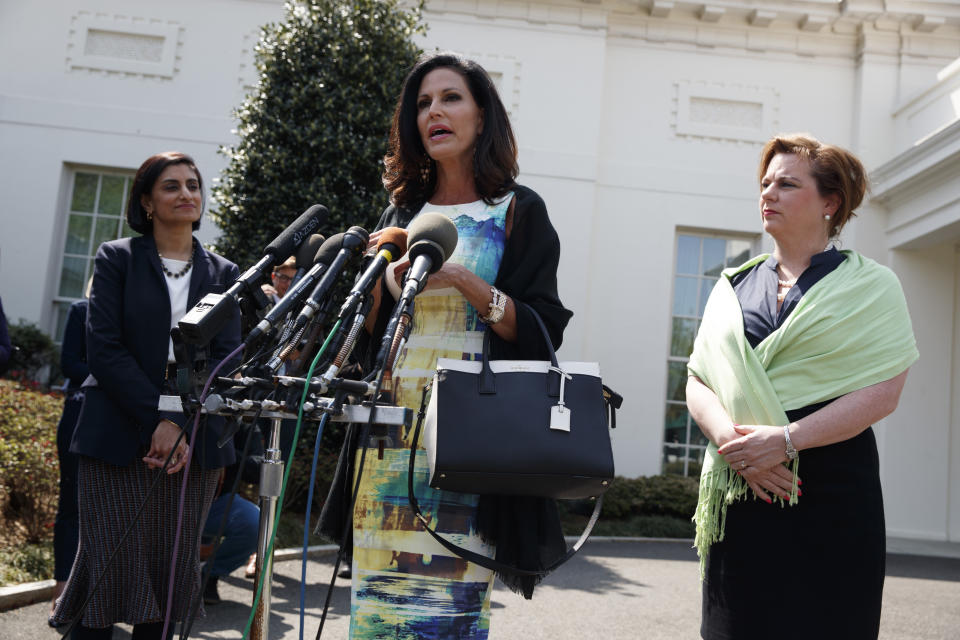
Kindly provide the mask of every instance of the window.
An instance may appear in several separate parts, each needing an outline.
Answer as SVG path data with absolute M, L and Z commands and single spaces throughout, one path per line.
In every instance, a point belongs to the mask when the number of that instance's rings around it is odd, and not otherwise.
M 126 174 L 77 170 L 72 174 L 63 257 L 57 289 L 54 298 L 54 323 L 52 336 L 57 343 L 61 342 L 65 325 L 67 312 L 72 302 L 83 297 L 87 281 L 92 276 L 93 260 L 100 243 L 118 238 L 135 235 L 134 231 L 127 225 L 123 213 L 133 174 Z
M 753 242 L 747 239 L 688 233 L 679 233 L 677 239 L 670 349 L 667 361 L 667 393 L 664 425 L 663 472 L 689 476 L 699 475 L 708 441 L 690 417 L 685 404 L 686 367 L 707 299 L 722 269 L 744 263 L 752 254 Z

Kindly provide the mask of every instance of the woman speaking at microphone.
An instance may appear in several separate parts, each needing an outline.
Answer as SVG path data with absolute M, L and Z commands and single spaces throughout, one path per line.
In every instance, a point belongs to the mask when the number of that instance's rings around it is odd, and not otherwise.
M 192 158 L 180 152 L 165 152 L 149 157 L 135 175 L 125 213 L 129 226 L 144 235 L 103 243 L 97 252 L 88 312 L 87 350 L 90 375 L 70 450 L 79 456 L 78 477 L 80 543 L 68 583 L 57 605 L 53 621 L 65 624 L 80 616 L 72 638 L 110 638 L 116 621 L 132 624 L 134 639 L 160 638 L 168 606 L 174 621 L 185 619 L 199 595 L 198 536 L 215 492 L 220 467 L 233 462 L 233 447 L 217 448 L 221 419 L 210 418 L 195 443 L 188 443 L 183 430 L 189 430 L 184 415 L 159 412 L 159 395 L 174 392 L 175 371 L 170 329 L 206 293 L 224 291 L 239 275 L 234 264 L 204 249 L 193 236 L 203 212 L 203 181 Z M 240 344 L 239 317 L 232 318 L 209 344 L 212 361 L 223 359 Z M 179 504 L 182 476 L 191 444 L 194 448 L 184 504 Z M 182 531 L 177 558 L 171 557 L 178 520 L 178 509 L 182 509 Z M 166 600 L 171 567 L 175 566 L 173 601 Z
M 422 56 L 407 76 L 394 115 L 383 179 L 391 201 L 377 227 L 407 227 L 422 211 L 440 212 L 453 220 L 460 236 L 455 250 L 414 301 L 416 322 L 393 370 L 395 403 L 417 409 L 423 385 L 432 377 L 438 357 L 480 360 L 484 329 L 492 329 L 492 358 L 546 359 L 547 349 L 532 313 L 517 302 L 528 304 L 540 314 L 556 348 L 571 314 L 559 300 L 556 275 L 561 247 L 542 200 L 534 191 L 517 184 L 517 147 L 508 117 L 489 75 L 476 63 L 447 52 Z M 488 637 L 493 573 L 450 554 L 419 527 L 407 502 L 407 474 L 411 433 L 395 428 L 385 442 L 382 460 L 374 448 L 366 457 L 354 517 L 353 577 L 350 638 L 412 637 L 479 639 Z M 424 512 L 444 533 L 457 535 L 459 544 L 522 568 L 538 569 L 566 551 L 554 502 L 540 499 L 483 497 L 435 490 L 428 487 L 426 456 L 418 456 L 414 488 Z M 398 285 L 408 264 L 404 258 L 375 290 L 378 307 L 370 316 L 371 345 L 379 345 L 395 300 L 385 285 L 390 277 Z M 511 588 L 530 598 L 535 580 L 501 575 Z

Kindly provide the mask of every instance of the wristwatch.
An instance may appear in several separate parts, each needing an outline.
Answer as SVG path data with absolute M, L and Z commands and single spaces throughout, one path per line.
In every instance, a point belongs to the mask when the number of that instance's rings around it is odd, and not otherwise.
M 786 446 L 786 454 L 789 460 L 793 460 L 797 458 L 798 454 L 797 450 L 794 446 L 791 440 L 789 430 L 789 426 L 787 425 L 783 427 Z

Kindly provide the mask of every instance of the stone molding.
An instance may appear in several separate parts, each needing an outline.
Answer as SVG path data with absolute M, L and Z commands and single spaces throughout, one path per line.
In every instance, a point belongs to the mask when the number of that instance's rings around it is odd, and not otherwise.
M 890 248 L 918 248 L 939 242 L 951 235 L 960 235 L 960 121 L 954 121 L 871 172 L 872 188 L 871 202 L 881 205 L 888 213 L 885 233 Z
M 80 12 L 72 17 L 68 38 L 66 64 L 69 71 L 79 70 L 167 79 L 172 78 L 176 74 L 183 27 L 177 23 L 148 18 Z
M 763 143 L 769 136 L 769 132 L 778 129 L 779 94 L 773 89 L 730 84 L 681 81 L 676 83 L 676 100 L 673 115 L 673 127 L 677 137 L 683 137 L 754 143 Z
M 807 57 L 837 57 L 859 59 L 863 54 L 905 55 L 951 59 L 960 55 L 960 3 L 954 1 L 892 0 L 847 0 L 840 4 L 833 0 L 714 0 L 709 2 L 680 0 L 563 0 L 538 2 L 518 0 L 430 0 L 425 13 L 432 15 L 473 16 L 492 21 L 519 22 L 546 28 L 575 28 L 632 40 L 745 50 L 753 52 L 782 52 Z

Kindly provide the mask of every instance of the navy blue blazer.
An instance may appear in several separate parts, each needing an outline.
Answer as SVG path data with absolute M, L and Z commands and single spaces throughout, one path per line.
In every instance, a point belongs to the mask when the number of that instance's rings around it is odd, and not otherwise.
M 69 307 L 61 349 L 61 370 L 69 382 L 69 390 L 75 390 L 81 386 L 89 374 L 86 355 L 86 338 L 85 334 L 88 300 L 82 299 L 76 301 Z
M 96 386 L 87 386 L 84 401 L 69 451 L 120 466 L 140 463 L 141 447 L 149 447 L 154 430 L 162 418 L 171 419 L 189 432 L 193 429 L 183 414 L 160 413 L 157 406 L 166 375 L 171 315 L 170 300 L 154 238 L 150 235 L 111 241 L 101 245 L 95 258 L 93 284 L 87 314 L 87 356 L 90 373 L 96 380 Z M 239 270 L 235 264 L 204 249 L 197 243 L 194 250 L 188 297 L 188 310 L 207 293 L 223 293 L 238 278 Z M 217 448 L 216 443 L 222 433 L 224 419 L 211 417 L 202 423 L 192 460 L 206 468 L 217 468 L 233 463 L 235 458 L 233 446 Z M 209 344 L 210 370 L 240 344 L 240 317 L 237 312 Z

